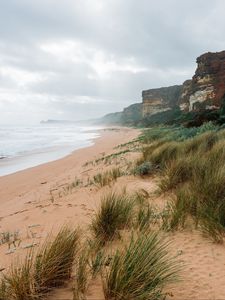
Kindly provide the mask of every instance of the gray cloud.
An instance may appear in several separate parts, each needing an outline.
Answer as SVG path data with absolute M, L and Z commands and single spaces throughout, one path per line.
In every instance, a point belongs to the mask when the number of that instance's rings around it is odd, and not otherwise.
M 0 3 L 0 108 L 2 112 L 2 122 L 8 122 L 12 119 L 19 122 L 20 120 L 37 121 L 43 118 L 74 118 L 79 119 L 99 116 L 112 111 L 120 110 L 125 106 L 141 100 L 141 90 L 173 84 L 178 84 L 191 77 L 195 69 L 195 60 L 198 55 L 208 51 L 219 51 L 225 49 L 225 42 L 223 35 L 225 28 L 225 20 L 223 16 L 225 5 L 223 0 L 212 1 L 208 0 L 160 0 L 156 1 L 150 0 L 75 0 L 56 1 L 52 0 L 7 0 Z

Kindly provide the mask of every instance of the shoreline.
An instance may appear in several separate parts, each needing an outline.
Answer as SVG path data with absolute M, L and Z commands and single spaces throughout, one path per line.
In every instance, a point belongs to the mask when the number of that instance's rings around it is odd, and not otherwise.
M 100 137 L 96 139 L 94 145 L 76 151 L 64 158 L 6 176 L 0 177 L 0 202 L 1 206 L 0 219 L 0 233 L 12 233 L 19 232 L 20 244 L 14 248 L 9 249 L 7 243 L 0 244 L 0 267 L 7 273 L 12 262 L 22 261 L 33 247 L 35 252 L 51 233 L 55 235 L 63 225 L 67 224 L 72 228 L 79 228 L 83 237 L 88 238 L 90 234 L 90 224 L 99 208 L 102 198 L 110 192 L 126 192 L 131 195 L 140 191 L 145 191 L 148 195 L 148 203 L 160 211 L 170 199 L 171 194 L 158 194 L 158 188 L 160 180 L 158 175 L 145 177 L 131 175 L 135 160 L 140 159 L 140 141 L 129 143 L 140 135 L 140 130 L 122 127 L 113 130 L 105 128 Z M 170 243 L 169 249 L 172 255 L 182 261 L 183 266 L 182 273 L 182 280 L 168 287 L 168 299 L 178 300 L 183 299 L 224 299 L 224 293 L 223 287 L 225 274 L 224 263 L 225 259 L 224 244 L 216 244 L 202 235 L 202 233 L 191 227 L 171 232 L 161 231 L 161 233 Z M 108 171 L 112 171 L 113 168 L 121 170 L 123 174 L 114 181 L 102 186 L 98 181 L 94 181 L 94 177 Z M 49 295 L 48 300 L 73 299 L 72 286 L 69 281 L 67 286 L 55 290 Z M 104 299 L 101 282 L 94 279 L 88 288 L 87 299 Z M 113 249 L 122 243 L 116 241 L 112 245 Z
M 86 186 L 86 184 L 79 186 L 68 193 L 65 192 L 66 187 L 77 178 L 81 179 L 85 183 L 98 172 L 104 172 L 106 167 L 101 164 L 98 167 L 84 166 L 88 161 L 100 158 L 104 155 L 109 155 L 120 151 L 114 148 L 121 144 L 131 141 L 139 136 L 141 130 L 122 127 L 113 130 L 109 128 L 103 129 L 100 137 L 96 138 L 93 145 L 82 149 L 76 150 L 69 155 L 63 158 L 5 176 L 0 177 L 0 203 L 1 207 L 0 218 L 0 232 L 20 232 L 21 245 L 15 252 L 8 253 L 8 244 L 0 245 L 0 267 L 7 268 L 15 258 L 23 258 L 26 253 L 25 248 L 33 243 L 40 244 L 50 232 L 57 232 L 59 228 L 65 224 L 72 224 L 72 226 L 80 226 L 84 231 L 90 221 L 90 217 L 94 212 L 102 196 L 105 192 L 105 189 L 99 189 L 94 185 Z
M 9 175 L 22 171 L 35 167 L 64 158 L 65 157 L 72 154 L 73 152 L 93 145 L 95 140 L 100 137 L 100 131 L 104 128 L 95 128 L 91 130 L 89 129 L 85 130 L 85 134 L 91 133 L 93 135 L 88 138 L 80 141 L 73 144 L 63 144 L 55 146 L 49 146 L 37 149 L 29 150 L 19 154 L 10 157 L 6 156 L 0 157 L 0 178 Z
M 100 136 L 94 139 L 94 144 L 74 151 L 70 154 L 62 158 L 20 171 L 4 176 L 0 176 L 0 204 L 8 206 L 9 202 L 13 204 L 16 200 L 17 206 L 22 203 L 23 204 L 27 201 L 29 197 L 33 198 L 32 192 L 39 194 L 40 198 L 46 198 L 46 193 L 54 186 L 62 184 L 79 175 L 83 171 L 82 167 L 86 162 L 101 156 L 103 152 L 108 153 L 115 151 L 114 147 L 118 145 L 129 141 L 135 138 L 140 134 L 141 130 L 123 127 L 114 127 L 114 129 L 110 128 L 105 128 L 100 131 L 102 131 Z M 8 211 L 7 207 L 2 207 L 1 212 Z

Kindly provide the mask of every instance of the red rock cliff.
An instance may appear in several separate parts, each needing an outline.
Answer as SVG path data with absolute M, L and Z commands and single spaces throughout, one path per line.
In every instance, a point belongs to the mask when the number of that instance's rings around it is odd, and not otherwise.
M 197 58 L 197 63 L 198 65 L 195 74 L 191 80 L 184 82 L 183 87 L 182 93 L 180 99 L 180 106 L 182 110 L 189 111 L 195 110 L 214 109 L 218 109 L 221 107 L 223 99 L 225 95 L 225 51 L 213 53 L 210 52 L 206 53 Z

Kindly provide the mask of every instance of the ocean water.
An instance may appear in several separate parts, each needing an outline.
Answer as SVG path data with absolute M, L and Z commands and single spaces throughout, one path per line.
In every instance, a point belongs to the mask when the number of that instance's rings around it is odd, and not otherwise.
M 61 158 L 71 153 L 75 150 L 93 145 L 93 139 L 99 136 L 99 131 L 100 127 L 95 127 L 79 126 L 75 124 L 58 124 L 43 124 L 28 126 L 0 126 L 0 176 L 6 175 L 35 166 Z

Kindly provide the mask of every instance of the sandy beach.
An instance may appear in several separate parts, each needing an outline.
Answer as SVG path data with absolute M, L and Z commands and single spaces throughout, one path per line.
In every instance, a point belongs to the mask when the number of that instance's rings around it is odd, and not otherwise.
M 0 202 L 1 206 L 0 221 L 0 232 L 19 232 L 20 245 L 14 249 L 6 244 L 0 245 L 0 269 L 7 268 L 14 259 L 24 257 L 30 247 L 37 247 L 50 232 L 55 232 L 65 223 L 78 226 L 85 232 L 92 217 L 100 202 L 101 197 L 110 189 L 120 190 L 125 187 L 130 192 L 134 192 L 142 188 L 148 191 L 150 195 L 156 195 L 150 200 L 159 205 L 167 200 L 167 195 L 156 196 L 158 178 L 152 177 L 144 179 L 140 177 L 129 175 L 121 176 L 110 188 L 109 186 L 100 188 L 94 185 L 88 184 L 95 174 L 102 172 L 116 166 L 122 169 L 139 157 L 140 153 L 136 151 L 125 151 L 129 146 L 120 148 L 119 145 L 127 143 L 137 138 L 140 133 L 138 129 L 124 128 L 107 129 L 101 131 L 101 137 L 97 138 L 93 146 L 78 150 L 65 158 L 6 176 L 0 177 Z M 180 300 L 207 299 L 225 299 L 224 287 L 225 279 L 225 245 L 214 244 L 209 240 L 203 237 L 199 232 L 187 229 L 173 233 L 168 233 L 168 238 L 172 241 L 171 250 L 182 262 L 182 280 L 168 289 L 168 299 Z M 101 286 L 98 280 L 90 284 L 87 295 L 87 299 L 98 300 L 104 300 Z M 48 298 L 52 300 L 72 300 L 72 291 L 70 284 L 64 288 L 56 291 Z M 117 154 L 112 164 L 106 164 L 100 159 L 112 154 Z

